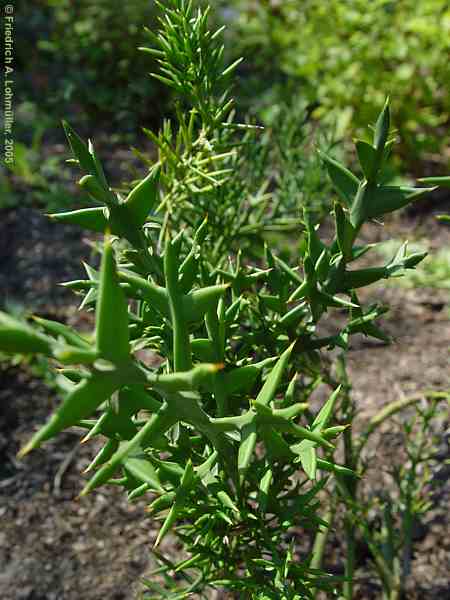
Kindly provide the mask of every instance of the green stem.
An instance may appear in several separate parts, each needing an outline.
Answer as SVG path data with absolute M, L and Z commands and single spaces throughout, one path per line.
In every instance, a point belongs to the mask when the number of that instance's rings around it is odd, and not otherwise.
M 385 595 L 388 600 L 390 600 L 392 594 L 397 587 L 397 579 L 383 556 L 379 548 L 373 540 L 367 525 L 367 521 L 363 518 L 356 516 L 353 524 L 359 528 L 370 551 L 383 586 Z
M 406 581 L 411 572 L 412 536 L 414 512 L 413 506 L 414 496 L 414 489 L 416 485 L 416 470 L 425 446 L 425 438 L 423 428 L 418 432 L 417 451 L 411 458 L 411 466 L 408 473 L 406 491 L 406 496 L 404 504 L 405 508 L 402 521 L 403 544 L 402 561 L 402 565 L 400 577 L 400 590 L 404 589 Z
M 323 557 L 330 530 L 334 521 L 336 506 L 336 498 L 334 495 L 331 501 L 331 505 L 324 517 L 324 520 L 328 523 L 328 527 L 320 527 L 316 534 L 313 546 L 312 557 L 310 564 L 310 568 L 320 570 L 322 566 Z
M 182 292 L 179 288 L 178 275 L 179 277 L 178 261 L 179 259 L 178 252 L 173 242 L 168 239 L 165 249 L 164 262 L 164 267 L 171 319 L 173 330 L 173 351 L 174 371 L 189 371 L 192 367 L 192 357 L 187 320 L 183 313 L 183 299 Z
M 344 583 L 343 592 L 345 600 L 352 600 L 353 596 L 353 585 L 356 557 L 356 548 L 355 525 L 353 512 L 351 507 L 357 503 L 358 480 L 355 478 L 345 481 L 344 486 L 351 504 L 346 503 L 346 511 L 344 519 L 344 527 L 347 553 L 345 567 L 345 576 L 347 581 Z M 344 466 L 352 470 L 356 471 L 358 466 L 358 456 L 355 451 L 352 433 L 352 428 L 348 427 L 344 432 L 343 436 L 344 442 Z M 352 424 L 355 416 L 356 408 L 350 396 L 349 388 L 345 385 L 343 405 L 344 420 Z
M 346 542 L 346 550 L 347 552 L 345 566 L 345 576 L 347 581 L 344 583 L 343 590 L 345 600 L 352 600 L 353 596 L 353 583 L 355 567 L 355 554 L 356 542 L 354 532 L 354 523 L 350 511 L 347 511 L 344 522 L 344 526 Z
M 221 342 L 220 325 L 216 308 L 214 308 L 207 311 L 205 317 L 205 322 L 209 338 L 213 344 L 214 348 L 214 360 L 218 363 L 224 363 L 224 348 Z M 215 377 L 213 384 L 213 390 L 214 396 L 217 406 L 217 417 L 225 417 L 227 410 L 227 394 L 221 377 Z

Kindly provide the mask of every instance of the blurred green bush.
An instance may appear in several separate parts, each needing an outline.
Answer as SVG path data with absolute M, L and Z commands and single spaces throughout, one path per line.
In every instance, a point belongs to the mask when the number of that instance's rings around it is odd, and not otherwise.
M 450 72 L 448 62 L 450 47 L 450 8 L 447 0 L 371 0 L 282 0 L 218 0 L 211 17 L 228 26 L 228 46 L 236 56 L 245 55 L 247 59 L 240 69 L 241 81 L 235 95 L 247 95 L 247 107 L 262 120 L 279 98 L 298 97 L 312 105 L 314 117 L 339 120 L 339 128 L 343 134 L 351 120 L 356 129 L 372 119 L 386 95 L 390 93 L 401 145 L 399 152 L 410 167 L 414 167 L 419 155 L 440 166 L 449 162 Z M 31 3 L 20 0 L 17 8 L 20 43 L 17 48 L 19 67 L 24 71 L 27 99 L 33 101 L 37 97 L 59 117 L 71 104 L 81 120 L 84 111 L 108 119 L 114 116 L 114 124 L 122 130 L 130 130 L 143 120 L 157 120 L 168 111 L 169 95 L 158 82 L 142 74 L 154 70 L 152 58 L 135 50 L 147 39 L 143 27 L 154 27 L 155 3 L 147 0 L 76 0 L 42 0 Z
M 124 2 L 117 0 L 44 0 L 29 2 L 22 0 L 16 8 L 18 35 L 21 41 L 16 50 L 19 69 L 24 73 L 23 87 L 28 101 L 39 101 L 39 107 L 49 109 L 58 120 L 68 109 L 76 115 L 76 122 L 100 117 L 104 123 L 114 117 L 114 127 L 128 132 L 145 118 L 156 122 L 166 110 L 168 96 L 163 87 L 146 75 L 153 68 L 152 59 L 136 50 L 146 38 L 144 26 L 152 27 L 155 11 L 154 3 L 147 0 L 128 0 Z
M 246 59 L 239 69 L 240 80 L 234 94 L 241 112 L 251 114 L 269 127 L 279 105 L 285 102 L 307 104 L 313 118 L 337 125 L 337 136 L 348 135 L 351 122 L 355 135 L 372 118 L 389 93 L 400 144 L 398 152 L 406 169 L 414 174 L 420 157 L 428 162 L 430 172 L 440 171 L 449 164 L 450 70 L 448 63 L 450 44 L 450 8 L 447 0 L 371 0 L 220 0 L 216 0 L 211 15 L 218 25 L 227 24 L 227 45 L 233 55 L 229 60 L 245 55 Z M 16 6 L 18 35 L 21 41 L 17 46 L 18 69 L 22 72 L 23 98 L 36 103 L 56 120 L 70 113 L 72 122 L 100 120 L 109 124 L 125 138 L 127 133 L 134 134 L 141 123 L 153 126 L 170 112 L 170 95 L 159 82 L 145 75 L 157 68 L 152 57 L 135 49 L 147 41 L 144 26 L 155 29 L 155 3 L 148 0 L 76 0 L 19 0 Z
M 449 164 L 450 80 L 449 55 L 450 47 L 450 6 L 447 0 L 370 0 L 257 0 L 221 1 L 222 12 L 231 23 L 228 34 L 234 41 L 228 45 L 237 54 L 246 56 L 245 76 L 250 75 L 252 82 L 248 88 L 252 107 L 257 110 L 255 84 L 266 89 L 274 82 L 285 97 L 286 89 L 315 105 L 314 117 L 339 118 L 341 130 L 345 130 L 350 122 L 358 128 L 371 120 L 387 94 L 391 96 L 401 146 L 399 150 L 408 167 L 413 169 L 419 155 L 432 163 Z

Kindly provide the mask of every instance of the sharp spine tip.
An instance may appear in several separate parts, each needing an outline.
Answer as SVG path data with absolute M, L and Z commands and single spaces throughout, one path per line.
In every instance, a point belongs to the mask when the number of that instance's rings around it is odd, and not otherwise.
M 20 449 L 16 456 L 18 460 L 20 460 L 26 456 L 32 449 L 33 451 L 33 446 L 29 443 L 24 446 L 24 447 Z

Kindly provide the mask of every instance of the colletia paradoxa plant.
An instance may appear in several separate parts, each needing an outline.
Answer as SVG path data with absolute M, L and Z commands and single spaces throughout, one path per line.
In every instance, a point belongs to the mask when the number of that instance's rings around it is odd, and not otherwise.
M 55 220 L 74 224 L 104 235 L 100 270 L 87 266 L 88 279 L 67 284 L 83 296 L 82 307 L 95 311 L 95 332 L 86 336 L 61 323 L 35 317 L 34 327 L 0 313 L 0 349 L 5 352 L 46 355 L 59 371 L 64 397 L 58 409 L 18 454 L 22 457 L 68 427 L 85 429 L 84 441 L 100 437 L 105 443 L 86 471 L 93 473 L 80 496 L 106 484 L 123 485 L 130 499 L 148 497 L 150 517 L 163 521 L 154 546 L 158 547 L 170 531 L 181 540 L 187 558 L 177 564 L 162 556 L 157 579 L 148 582 L 151 598 L 205 597 L 209 589 L 227 589 L 241 598 L 289 600 L 311 598 L 321 589 L 333 596 L 342 581 L 313 566 L 310 548 L 294 536 L 299 527 L 312 533 L 325 524 L 319 515 L 320 493 L 332 476 L 343 482 L 358 475 L 334 460 L 335 440 L 345 427 L 333 422 L 333 409 L 341 391 L 338 386 L 315 415 L 308 406 L 308 397 L 318 383 L 321 350 L 337 347 L 347 350 L 351 336 L 358 333 L 388 341 L 375 322 L 386 309 L 379 306 L 362 307 L 357 290 L 416 266 L 425 254 L 407 255 L 405 244 L 387 265 L 358 269 L 354 264 L 373 246 L 356 244 L 363 224 L 403 207 L 430 189 L 384 186 L 381 171 L 392 147 L 388 102 L 376 121 L 372 143 L 358 141 L 356 147 L 363 175 L 359 178 L 326 154 L 321 158 L 338 195 L 334 207 L 335 237 L 326 244 L 306 211 L 304 215 L 304 245 L 293 265 L 285 263 L 266 245 L 264 263 L 250 264 L 246 255 L 218 256 L 207 213 L 195 218 L 193 208 L 186 223 L 177 206 L 176 179 L 170 185 L 170 202 L 164 202 L 159 178 L 169 172 L 159 160 L 125 198 L 111 189 L 91 142 L 87 144 L 65 123 L 65 130 L 74 158 L 83 174 L 80 184 L 94 202 L 93 207 L 54 216 Z M 176 0 L 167 11 L 177 35 L 187 35 L 204 13 L 191 14 L 192 4 Z M 336 334 L 322 338 L 316 328 L 330 310 L 340 310 L 347 318 Z M 188 196 L 183 185 L 182 203 Z

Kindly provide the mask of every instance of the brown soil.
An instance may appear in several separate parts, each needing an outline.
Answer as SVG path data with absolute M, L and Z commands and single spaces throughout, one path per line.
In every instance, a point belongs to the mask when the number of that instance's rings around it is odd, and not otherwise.
M 129 505 L 119 490 L 106 488 L 80 501 L 75 499 L 83 484 L 82 472 L 95 450 L 88 444 L 78 447 L 78 436 L 68 431 L 18 464 L 15 453 L 34 429 L 43 422 L 57 401 L 55 394 L 31 374 L 30 367 L 5 365 L 0 368 L 0 566 L 0 599 L 5 600 L 98 600 L 104 598 L 130 600 L 136 597 L 139 577 L 144 576 L 151 564 L 150 549 L 156 533 L 156 525 L 146 518 L 143 504 Z M 370 298 L 390 304 L 393 309 L 384 320 L 384 329 L 397 339 L 391 346 L 369 342 L 363 338 L 356 340 L 349 354 L 349 366 L 361 423 L 388 402 L 425 388 L 450 389 L 448 292 L 433 289 L 407 290 L 397 287 L 379 287 L 369 292 Z M 70 295 L 62 287 L 55 292 L 55 283 L 81 275 L 80 259 L 89 257 L 89 250 L 78 231 L 49 225 L 37 212 L 16 210 L 2 213 L 0 276 L 0 285 L 8 298 L 47 315 L 73 321 L 79 320 Z M 433 507 L 420 524 L 416 538 L 409 600 L 443 599 L 450 586 L 449 567 L 450 563 L 449 470 L 442 462 L 433 474 L 440 484 Z M 434 225 L 433 218 L 417 217 L 391 225 L 400 238 L 418 226 L 426 227 L 439 245 L 450 243 L 449 229 Z M 363 581 L 359 598 L 381 598 L 379 591 L 370 581 L 368 555 L 362 546 L 358 564 L 358 577 Z M 380 465 L 380 458 L 396 448 L 388 425 L 373 442 L 374 460 Z M 370 470 L 367 485 L 380 486 L 381 467 Z M 439 456 L 443 461 L 449 457 L 449 441 L 443 433 Z M 179 551 L 168 543 L 164 550 L 174 553 Z M 337 557 L 345 551 L 335 541 Z M 448 417 L 442 420 L 443 431 L 449 426 Z M 339 571 L 341 567 L 338 559 L 332 568 Z

